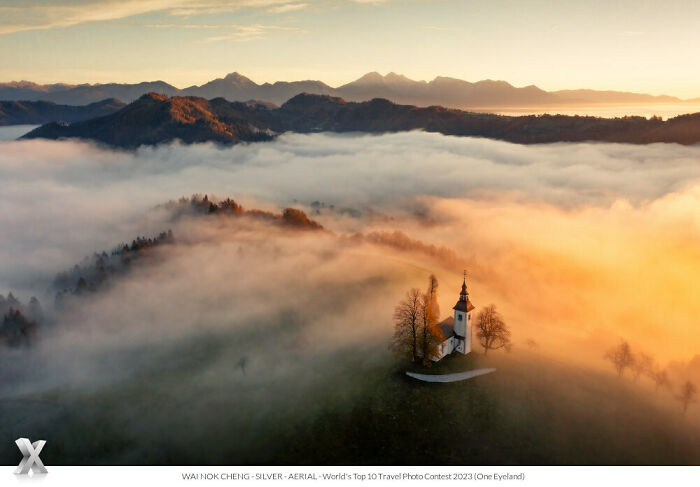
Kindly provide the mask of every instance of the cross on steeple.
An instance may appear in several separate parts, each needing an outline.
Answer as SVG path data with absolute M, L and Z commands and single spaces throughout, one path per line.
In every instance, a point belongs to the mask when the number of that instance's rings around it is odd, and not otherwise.
M 466 281 L 467 273 L 466 268 L 463 273 L 464 277 L 463 283 L 460 294 L 460 300 L 462 301 L 466 301 L 468 292 L 467 290 Z

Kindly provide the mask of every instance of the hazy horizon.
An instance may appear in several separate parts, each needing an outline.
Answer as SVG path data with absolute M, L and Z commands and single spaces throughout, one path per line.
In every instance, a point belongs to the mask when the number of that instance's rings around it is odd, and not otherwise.
M 236 73 L 249 79 L 258 85 L 271 84 L 278 82 L 319 81 L 333 88 L 337 88 L 356 81 L 369 74 L 377 73 L 384 77 L 392 75 L 405 76 L 401 73 L 390 72 L 372 71 L 358 75 L 350 79 L 335 84 L 329 83 L 322 79 L 317 79 L 306 77 L 295 79 L 270 79 L 260 80 L 254 79 L 242 72 L 233 70 L 193 84 L 178 85 L 163 78 L 122 80 L 88 81 L 53 80 L 40 82 L 34 79 L 23 79 L 0 80 L 0 83 L 34 83 L 41 85 L 61 84 L 78 86 L 83 85 L 92 85 L 96 86 L 113 83 L 120 84 L 135 84 L 145 82 L 164 82 L 178 89 L 184 89 L 196 86 L 200 86 L 217 79 L 222 79 L 231 74 Z M 658 104 L 688 104 L 694 106 L 700 106 L 700 96 L 681 97 L 670 93 L 649 93 L 622 89 L 616 90 L 602 88 L 597 89 L 581 86 L 577 87 L 567 86 L 549 90 L 545 89 L 535 82 L 519 85 L 514 84 L 505 79 L 462 79 L 467 82 L 474 83 L 485 81 L 507 82 L 516 88 L 535 86 L 547 92 L 589 90 L 605 92 L 610 91 L 656 96 L 666 96 L 679 98 L 678 102 L 668 101 L 658 102 Z M 414 79 L 407 77 L 412 81 L 423 83 L 428 83 L 438 78 L 447 77 L 437 73 L 434 77 L 423 79 Z M 588 105 L 599 105 L 622 106 L 626 104 L 602 102 L 598 103 L 588 103 Z M 515 111 L 503 110 L 503 114 L 518 113 Z M 635 105 L 634 101 L 628 105 Z M 580 106 L 587 106 L 585 102 Z
M 375 71 L 401 73 L 414 80 L 429 80 L 439 75 L 474 81 L 485 79 L 504 80 L 516 86 L 536 85 L 547 91 L 579 88 L 668 95 L 686 99 L 700 97 L 697 88 L 700 60 L 692 47 L 700 42 L 694 19 L 700 16 L 699 5 L 691 2 L 599 2 L 598 6 L 576 2 L 479 2 L 412 0 L 401 2 L 389 0 L 245 0 L 234 2 L 219 0 L 161 0 L 146 2 L 131 0 L 50 0 L 37 7 L 18 0 L 8 0 L 0 10 L 0 55 L 4 61 L 0 69 L 0 79 L 79 83 L 132 82 L 161 79 L 182 87 L 203 83 L 221 75 L 227 65 L 259 82 L 319 79 L 334 87 L 352 81 L 360 74 Z

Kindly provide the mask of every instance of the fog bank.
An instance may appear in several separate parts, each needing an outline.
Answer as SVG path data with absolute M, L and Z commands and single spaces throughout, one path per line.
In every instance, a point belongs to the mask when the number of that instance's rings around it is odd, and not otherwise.
M 603 348 L 624 337 L 666 359 L 691 356 L 699 350 L 699 338 L 690 333 L 700 311 L 692 290 L 700 265 L 698 246 L 699 169 L 700 148 L 673 145 L 563 144 L 524 146 L 483 139 L 461 138 L 416 132 L 376 136 L 363 135 L 287 134 L 272 142 L 223 148 L 211 145 L 145 147 L 133 152 L 108 151 L 80 141 L 2 141 L 0 160 L 0 292 L 13 291 L 26 301 L 31 294 L 50 304 L 53 296 L 48 289 L 52 277 L 94 251 L 102 251 L 141 235 L 153 235 L 174 225 L 165 214 L 152 208 L 170 199 L 197 193 L 232 197 L 249 207 L 271 210 L 298 205 L 334 234 L 311 238 L 321 247 L 317 256 L 336 255 L 343 261 L 359 248 L 372 264 L 356 279 L 387 279 L 396 285 L 380 292 L 374 329 L 384 336 L 391 331 L 391 309 L 404 290 L 422 282 L 422 276 L 434 271 L 443 283 L 443 309 L 451 309 L 462 268 L 467 267 L 475 304 L 496 303 L 510 320 L 517 340 L 534 339 L 561 353 L 597 360 Z M 254 241 L 277 242 L 252 270 L 230 269 L 242 281 L 253 280 L 255 274 L 277 275 L 277 282 L 308 292 L 308 299 L 320 292 L 310 280 L 301 288 L 296 283 L 300 270 L 286 274 L 278 269 L 288 264 L 279 256 L 288 253 L 291 263 L 305 244 L 292 240 L 289 252 L 270 228 L 258 228 L 242 235 L 232 249 L 243 249 Z M 138 281 L 158 294 L 172 283 L 190 287 L 201 266 L 198 250 L 183 254 L 197 264 L 172 271 L 162 285 Z M 150 315 L 149 302 L 173 302 L 181 291 L 146 297 L 143 309 L 133 305 L 133 321 L 139 313 Z M 229 233 L 200 226 L 197 233 L 208 236 L 206 245 L 218 245 Z M 341 287 L 350 269 L 356 274 L 357 265 L 339 266 L 327 285 Z M 111 322 L 87 307 L 79 321 Z M 243 289 L 223 286 L 226 295 L 232 304 Z M 349 244 L 342 238 L 358 233 L 366 237 L 361 244 Z M 175 237 L 192 236 L 191 226 L 180 224 Z M 175 313 L 193 321 L 205 311 L 196 307 L 191 313 Z M 154 320 L 172 332 L 171 317 Z M 235 307 L 216 311 L 224 316 L 237 312 Z M 110 309 L 111 292 L 102 309 Z M 222 267 L 220 279 L 231 279 Z M 222 253 L 227 263 L 233 250 Z M 252 293 L 257 300 L 270 298 Z

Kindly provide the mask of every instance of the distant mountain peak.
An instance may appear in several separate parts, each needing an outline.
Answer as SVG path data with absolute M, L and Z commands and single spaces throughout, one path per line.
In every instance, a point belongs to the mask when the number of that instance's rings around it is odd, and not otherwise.
M 3 86 L 18 88 L 44 89 L 43 86 L 31 81 L 23 80 L 18 81 L 13 81 L 2 83 Z
M 255 84 L 253 81 L 237 72 L 233 72 L 228 74 L 223 79 L 234 84 L 243 85 L 250 85 Z
M 366 74 L 350 84 L 380 84 L 393 83 L 391 84 L 400 83 L 418 83 L 401 74 L 398 74 L 394 72 L 390 72 L 384 76 L 377 72 L 375 71 Z
M 375 71 L 366 74 L 361 77 L 352 83 L 374 83 L 383 81 L 383 76 L 379 73 Z
M 512 85 L 506 81 L 502 80 L 484 79 L 486 80 L 481 80 L 476 82 L 475 84 L 478 85 L 488 85 L 499 86 L 507 88 L 513 88 L 513 85 Z
M 414 83 L 419 82 L 410 79 L 402 74 L 398 74 L 394 72 L 389 72 L 384 78 L 385 81 L 394 82 L 407 82 Z

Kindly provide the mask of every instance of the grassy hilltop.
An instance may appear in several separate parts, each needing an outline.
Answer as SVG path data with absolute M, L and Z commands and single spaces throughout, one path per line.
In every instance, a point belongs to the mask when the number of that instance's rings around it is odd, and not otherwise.
M 428 373 L 443 373 L 488 366 L 498 367 L 495 373 L 454 384 L 422 384 L 404 376 L 405 364 L 398 364 L 383 348 L 349 349 L 325 358 L 340 364 L 329 372 L 313 367 L 304 370 L 292 384 L 285 375 L 262 375 L 254 362 L 245 372 L 236 367 L 237 342 L 222 336 L 203 336 L 195 343 L 174 345 L 148 363 L 143 357 L 149 350 L 133 350 L 133 361 L 144 366 L 115 383 L 80 389 L 65 388 L 0 400 L 0 463 L 13 464 L 20 459 L 12 441 L 19 435 L 48 439 L 42 458 L 47 465 L 64 464 L 480 464 L 700 464 L 700 440 L 697 408 L 691 408 L 686 418 L 664 392 L 659 394 L 616 376 L 554 363 L 528 351 L 449 357 Z M 263 367 L 274 370 L 274 357 L 268 357 Z M 221 376 L 211 374 L 220 367 L 226 372 Z

